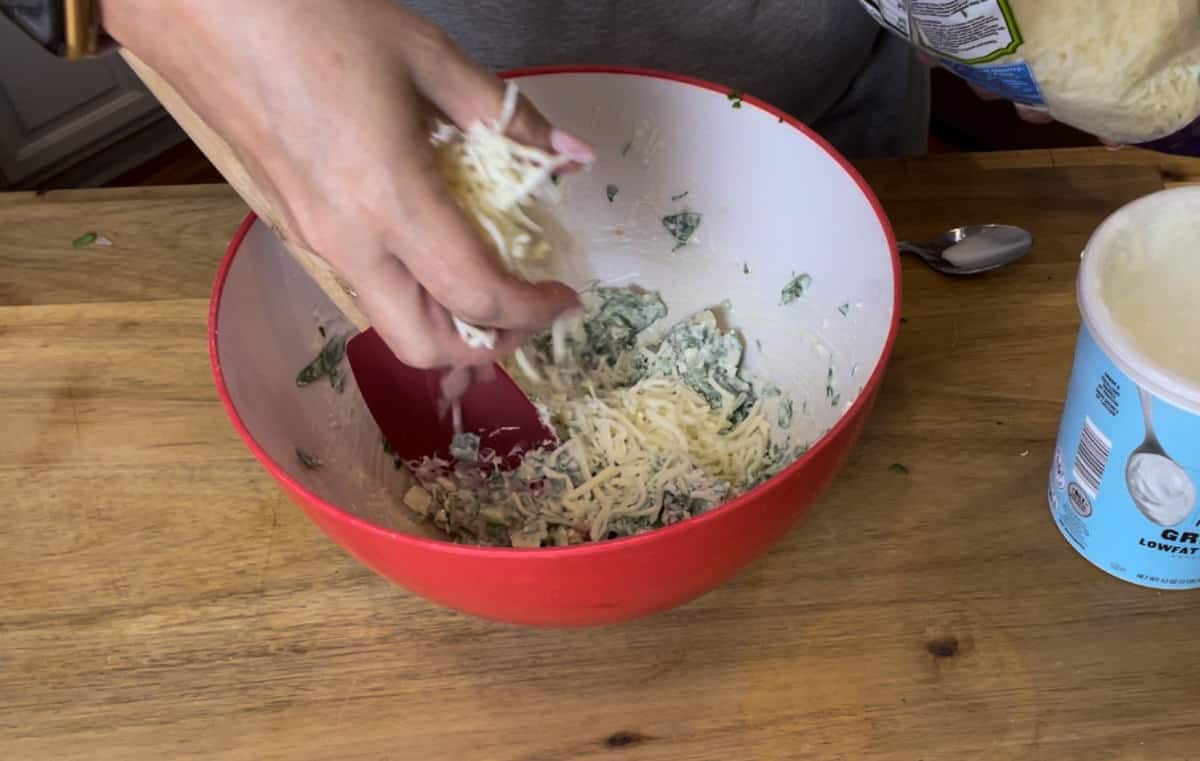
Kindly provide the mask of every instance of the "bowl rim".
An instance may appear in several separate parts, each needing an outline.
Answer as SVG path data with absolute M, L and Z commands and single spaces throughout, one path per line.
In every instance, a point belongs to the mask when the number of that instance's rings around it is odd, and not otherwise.
M 412 548 L 458 556 L 518 558 L 596 555 L 662 541 L 696 531 L 730 512 L 744 508 L 775 491 L 802 469 L 869 408 L 859 406 L 859 413 L 849 409 L 803 454 L 771 478 L 702 515 L 637 535 L 562 547 L 522 548 L 469 545 L 415 535 L 381 526 L 345 510 L 311 492 L 266 452 L 252 435 L 236 409 L 221 370 L 217 325 L 225 282 L 241 246 L 259 218 L 252 210 L 239 226 L 226 249 L 214 281 L 210 299 L 207 329 L 211 370 L 221 403 L 241 439 L 264 467 L 278 481 L 329 518 Z M 823 137 L 786 112 L 751 95 L 740 93 L 742 105 L 763 110 L 802 133 L 828 155 L 853 181 L 869 203 L 886 238 L 892 258 L 893 310 L 889 329 L 879 359 L 858 397 L 869 399 L 877 392 L 894 347 L 900 323 L 902 290 L 900 257 L 894 231 L 875 193 L 852 164 Z M 652 68 L 597 65 L 561 65 L 519 68 L 503 71 L 498 75 L 505 80 L 547 75 L 582 74 L 608 74 L 665 80 L 728 95 L 736 90 L 707 80 Z

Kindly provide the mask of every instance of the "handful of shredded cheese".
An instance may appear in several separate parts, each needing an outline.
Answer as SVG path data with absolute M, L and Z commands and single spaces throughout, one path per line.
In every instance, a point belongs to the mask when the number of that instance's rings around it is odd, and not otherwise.
M 538 265 L 546 264 L 551 253 L 541 227 L 528 216 L 534 206 L 554 204 L 559 200 L 558 189 L 553 181 L 554 174 L 571 160 L 517 142 L 505 135 L 516 112 L 518 90 L 510 81 L 507 85 L 500 118 L 490 125 L 475 123 L 464 131 L 445 123 L 440 124 L 431 137 L 435 164 L 450 190 L 484 237 L 492 242 L 505 267 L 516 276 L 529 280 L 535 279 Z M 462 339 L 471 347 L 495 348 L 496 331 L 476 327 L 455 316 L 454 324 Z

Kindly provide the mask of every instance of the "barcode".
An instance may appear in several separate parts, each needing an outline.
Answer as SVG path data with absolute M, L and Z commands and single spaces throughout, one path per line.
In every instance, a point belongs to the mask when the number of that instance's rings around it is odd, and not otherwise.
M 1089 417 L 1085 417 L 1084 423 L 1073 466 L 1073 474 L 1075 478 L 1092 499 L 1096 499 L 1107 464 L 1111 448 L 1111 442 L 1098 428 Z

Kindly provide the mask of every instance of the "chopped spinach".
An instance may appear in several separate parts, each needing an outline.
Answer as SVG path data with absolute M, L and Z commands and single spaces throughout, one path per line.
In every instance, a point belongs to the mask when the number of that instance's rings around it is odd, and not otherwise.
M 700 225 L 702 218 L 700 213 L 685 211 L 662 217 L 662 224 L 677 242 L 675 249 L 682 247 L 689 241 Z
M 75 248 L 83 248 L 93 245 L 99 237 L 96 232 L 86 232 L 72 241 L 72 246 Z
M 794 274 L 781 291 L 781 305 L 789 305 L 805 295 L 812 282 L 811 276 L 806 273 Z
M 618 186 L 614 184 L 608 184 L 605 190 L 607 199 L 611 204 L 614 200 L 619 190 Z
M 909 474 L 909 469 L 906 465 L 897 462 L 890 465 L 888 469 L 891 472 L 899 474 Z
M 684 191 L 684 192 L 671 196 L 671 201 L 676 202 L 681 200 L 685 198 L 689 195 L 689 191 Z
M 738 372 L 742 357 L 743 347 L 736 333 L 721 333 L 712 311 L 705 311 L 674 327 L 664 338 L 656 349 L 643 349 L 636 364 L 644 375 L 659 377 L 677 377 L 694 390 L 714 409 L 719 407 L 723 399 L 722 391 L 741 399 L 730 419 L 734 424 L 743 419 L 753 405 L 755 397 L 751 384 L 739 376 Z
M 305 469 L 311 471 L 318 471 L 322 469 L 324 465 L 323 461 L 319 458 L 298 447 L 294 449 L 298 460 Z
M 778 421 L 778 426 L 785 428 L 791 425 L 794 415 L 794 402 L 790 399 L 784 399 L 780 406 Z
M 345 357 L 346 344 L 349 334 L 340 334 L 329 338 L 313 360 L 304 368 L 300 371 L 296 378 L 296 385 L 303 387 L 323 378 L 327 377 L 331 387 L 340 392 L 344 390 L 346 375 L 340 366 Z
M 731 104 L 732 108 L 739 109 L 742 107 L 743 97 L 743 93 L 735 90 L 736 91 L 731 91 L 727 94 L 727 98 Z
M 627 288 L 598 288 L 595 292 L 596 306 L 593 317 L 585 323 L 586 346 L 583 355 L 585 366 L 597 367 L 602 359 L 608 366 L 613 366 L 620 355 L 627 353 L 636 345 L 638 334 L 667 314 L 667 307 L 658 294 L 635 291 Z

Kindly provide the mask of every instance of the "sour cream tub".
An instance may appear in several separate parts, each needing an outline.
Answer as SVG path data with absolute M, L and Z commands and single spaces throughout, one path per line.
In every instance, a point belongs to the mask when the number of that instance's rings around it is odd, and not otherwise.
M 1066 539 L 1093 565 L 1127 582 L 1160 589 L 1200 588 L 1200 512 L 1196 509 L 1197 486 L 1200 482 L 1200 187 L 1162 191 L 1134 201 L 1111 215 L 1089 238 L 1076 284 L 1082 324 L 1049 482 L 1048 499 L 1053 519 Z

